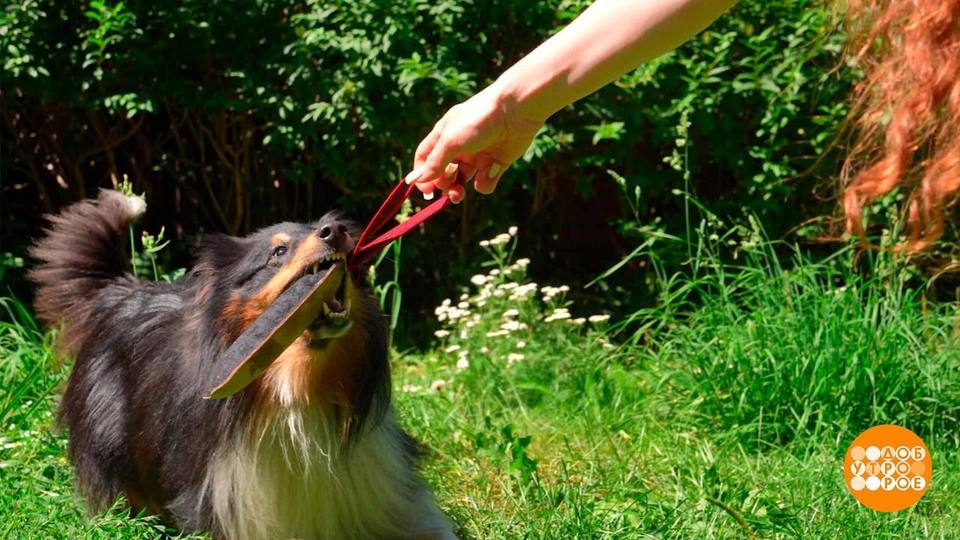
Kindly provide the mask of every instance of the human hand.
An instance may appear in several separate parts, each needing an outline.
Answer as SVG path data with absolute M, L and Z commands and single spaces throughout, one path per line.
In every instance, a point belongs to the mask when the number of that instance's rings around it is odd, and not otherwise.
M 467 178 L 474 177 L 474 188 L 478 193 L 489 194 L 495 190 L 503 174 L 515 160 L 522 156 L 543 124 L 542 120 L 527 117 L 520 109 L 517 101 L 495 83 L 464 102 L 452 107 L 436 124 L 433 129 L 418 146 L 415 155 L 414 168 L 405 178 L 408 184 L 414 182 L 427 199 L 432 199 L 437 188 L 454 203 L 459 203 L 465 195 L 464 186 L 456 181 L 458 177 Z

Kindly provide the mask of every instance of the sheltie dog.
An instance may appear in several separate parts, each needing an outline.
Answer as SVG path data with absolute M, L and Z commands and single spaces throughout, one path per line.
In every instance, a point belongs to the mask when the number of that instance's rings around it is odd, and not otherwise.
M 416 472 L 417 444 L 396 424 L 391 409 L 386 320 L 360 278 L 362 271 L 347 275 L 335 296 L 327 300 L 322 315 L 249 386 L 225 400 L 204 400 L 227 347 L 298 277 L 342 262 L 355 240 L 355 228 L 334 212 L 311 224 L 280 223 L 243 238 L 209 234 L 198 242 L 195 267 L 184 277 L 171 283 L 141 281 L 132 275 L 124 248 L 128 224 L 146 209 L 142 199 L 104 190 L 96 200 L 81 201 L 50 218 L 52 225 L 31 252 L 40 263 L 30 276 L 37 285 L 36 311 L 45 322 L 61 329 L 60 346 L 76 360 L 60 406 L 60 419 L 69 432 L 69 454 L 75 469 L 76 488 L 93 512 L 108 508 L 122 494 L 133 510 L 153 513 L 183 531 L 210 531 L 216 539 L 267 539 L 455 538 L 452 523 L 437 506 L 427 485 Z

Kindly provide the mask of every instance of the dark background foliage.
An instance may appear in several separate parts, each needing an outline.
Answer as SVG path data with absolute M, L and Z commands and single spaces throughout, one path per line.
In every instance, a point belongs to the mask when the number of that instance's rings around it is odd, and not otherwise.
M 275 221 L 314 219 L 329 207 L 340 207 L 362 222 L 410 165 L 413 148 L 444 110 L 492 81 L 508 65 L 576 16 L 588 1 L 531 1 L 409 0 L 393 2 L 196 1 L 61 2 L 22 0 L 8 4 L 0 17 L 0 49 L 3 55 L 2 104 L 2 249 L 5 267 L 16 266 L 42 225 L 42 215 L 126 179 L 148 199 L 147 231 L 165 230 L 176 241 L 164 252 L 168 268 L 188 266 L 190 240 L 206 230 L 242 234 Z M 743 2 L 703 34 L 554 117 L 492 199 L 473 196 L 403 245 L 404 318 L 411 322 L 476 270 L 477 241 L 517 224 L 521 230 L 521 251 L 533 259 L 532 274 L 543 282 L 584 284 L 628 253 L 654 230 L 683 236 L 690 204 L 677 191 L 688 192 L 723 216 L 755 215 L 771 237 L 808 233 L 803 220 L 830 212 L 837 155 L 829 150 L 842 120 L 853 74 L 840 61 L 841 37 L 829 7 L 809 0 Z M 600 288 L 585 289 L 580 299 L 635 303 L 650 299 L 643 258 L 636 258 Z M 18 294 L 26 294 L 22 268 L 8 268 L 4 279 Z M 667 265 L 683 260 L 683 249 L 660 253 Z

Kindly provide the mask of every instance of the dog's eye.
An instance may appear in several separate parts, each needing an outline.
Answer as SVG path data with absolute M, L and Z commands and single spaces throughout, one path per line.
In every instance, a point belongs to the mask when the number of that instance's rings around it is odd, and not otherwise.
M 286 253 L 288 248 L 284 245 L 280 245 L 275 247 L 272 254 L 274 257 L 278 257 L 282 256 Z

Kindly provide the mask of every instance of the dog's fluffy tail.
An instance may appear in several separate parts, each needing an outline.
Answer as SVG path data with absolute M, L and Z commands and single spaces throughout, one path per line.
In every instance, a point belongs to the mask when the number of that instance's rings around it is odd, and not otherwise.
M 97 296 L 105 287 L 122 279 L 131 280 L 129 259 L 124 250 L 128 224 L 144 212 L 146 205 L 141 198 L 122 194 L 116 191 L 103 190 L 97 199 L 84 200 L 68 207 L 60 213 L 49 217 L 51 224 L 43 238 L 31 249 L 30 254 L 41 262 L 29 275 L 38 286 L 35 304 L 38 315 L 50 325 L 62 327 L 61 343 L 69 352 L 74 345 L 83 341 L 90 327 L 86 323 L 94 314 Z

